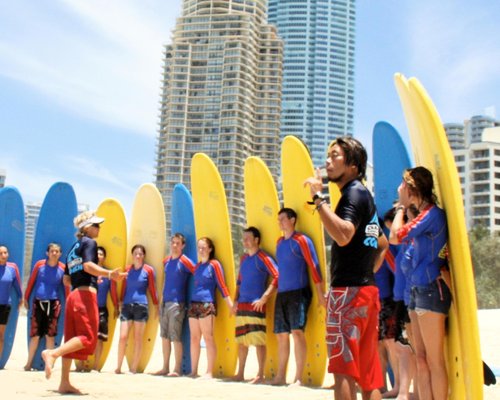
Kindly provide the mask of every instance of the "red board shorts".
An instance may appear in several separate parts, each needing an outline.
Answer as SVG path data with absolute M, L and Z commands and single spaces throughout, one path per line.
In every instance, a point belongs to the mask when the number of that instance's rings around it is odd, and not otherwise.
M 353 377 L 364 391 L 374 390 L 383 386 L 382 373 L 378 353 L 378 316 L 380 308 L 378 288 L 374 286 L 365 286 L 363 287 L 338 287 L 330 289 L 327 308 L 326 338 L 329 360 L 328 370 L 330 373 L 346 375 Z
M 97 302 L 97 295 L 93 291 L 85 290 L 73 290 L 67 298 L 65 315 L 64 332 L 65 343 L 72 338 L 78 337 L 84 346 L 84 348 L 72 353 L 67 354 L 63 357 L 73 359 L 86 360 L 88 356 L 94 354 L 97 342 L 97 338 L 99 322 L 99 314 Z

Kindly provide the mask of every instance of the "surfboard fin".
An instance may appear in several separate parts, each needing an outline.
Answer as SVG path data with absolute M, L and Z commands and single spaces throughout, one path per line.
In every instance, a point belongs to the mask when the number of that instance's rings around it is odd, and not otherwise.
M 484 384 L 488 386 L 491 385 L 495 385 L 496 383 L 496 379 L 495 375 L 488 365 L 483 361 L 483 372 Z

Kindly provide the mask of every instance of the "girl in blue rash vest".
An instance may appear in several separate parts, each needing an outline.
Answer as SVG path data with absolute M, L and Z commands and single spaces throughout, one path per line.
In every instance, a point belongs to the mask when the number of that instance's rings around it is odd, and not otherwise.
M 61 248 L 59 244 L 54 243 L 50 243 L 46 250 L 47 259 L 37 261 L 32 270 L 25 293 L 24 305 L 27 310 L 30 310 L 29 300 L 32 293 L 34 293 L 33 303 L 31 310 L 31 324 L 28 360 L 24 368 L 25 371 L 31 371 L 33 361 L 40 339 L 45 336 L 46 340 L 46 348 L 50 349 L 54 348 L 55 340 L 57 333 L 58 322 L 61 311 L 61 295 L 63 292 L 66 297 L 69 293 L 69 288 L 65 289 L 63 281 L 65 265 L 59 261 L 61 254 Z
M 11 304 L 10 291 L 13 286 L 20 299 L 22 298 L 21 282 L 18 268 L 16 264 L 8 261 L 8 257 L 9 255 L 7 247 L 0 245 L 0 356 L 2 355 L 3 351 L 5 331 L 11 308 Z M 22 300 L 19 303 L 19 309 L 22 305 Z
M 436 197 L 433 192 L 433 180 L 431 172 L 422 166 L 404 171 L 403 180 L 398 189 L 399 205 L 391 228 L 390 241 L 396 245 L 406 239 L 413 240 L 413 254 L 409 281 L 411 285 L 411 292 L 409 308 L 413 335 L 413 343 L 417 359 L 417 369 L 419 393 L 420 398 L 439 400 L 447 398 L 448 384 L 444 353 L 445 321 L 451 302 L 451 293 L 447 283 L 446 259 L 447 227 L 444 211 L 436 206 Z M 403 220 L 404 210 L 412 204 L 419 210 L 419 215 L 405 225 Z
M 159 314 L 159 305 L 155 285 L 155 276 L 153 267 L 144 263 L 144 259 L 146 255 L 146 249 L 142 244 L 137 244 L 132 247 L 133 264 L 127 267 L 128 276 L 122 287 L 120 307 L 121 308 L 120 319 L 120 337 L 118 349 L 118 363 L 115 373 L 121 374 L 121 368 L 125 354 L 126 344 L 130 330 L 133 326 L 134 332 L 134 350 L 133 359 L 130 369 L 130 373 L 136 374 L 141 355 L 144 332 L 147 321 L 149 317 L 148 312 L 148 304 L 147 291 L 149 290 L 154 306 L 155 304 L 156 318 Z
M 199 261 L 195 268 L 193 292 L 188 313 L 191 337 L 190 341 L 191 349 L 191 359 L 192 369 L 191 376 L 195 377 L 198 373 L 198 365 L 200 353 L 200 342 L 202 335 L 206 345 L 207 355 L 207 370 L 204 377 L 210 380 L 213 376 L 213 369 L 215 364 L 216 354 L 216 346 L 213 335 L 214 325 L 214 318 L 216 314 L 215 291 L 217 286 L 229 308 L 232 309 L 233 304 L 224 280 L 224 273 L 220 262 L 215 259 L 215 248 L 212 240 L 206 237 L 199 238 L 197 245 Z

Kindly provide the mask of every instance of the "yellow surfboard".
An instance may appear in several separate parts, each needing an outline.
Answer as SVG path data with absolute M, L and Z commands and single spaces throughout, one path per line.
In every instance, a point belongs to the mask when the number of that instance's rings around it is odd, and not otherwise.
M 224 272 L 224 276 L 231 298 L 234 298 L 236 288 L 234 263 L 230 224 L 225 191 L 219 172 L 213 162 L 206 154 L 198 153 L 192 158 L 191 171 L 191 186 L 194 208 L 195 227 L 197 238 L 205 236 L 210 238 L 214 243 L 216 251 L 215 258 L 221 262 Z M 237 361 L 237 347 L 235 339 L 235 319 L 230 314 L 230 310 L 218 290 L 216 291 L 217 315 L 215 319 L 214 334 L 217 350 L 217 355 L 214 370 L 214 376 L 221 377 L 230 377 L 234 375 Z
M 136 244 L 140 244 L 144 245 L 146 252 L 145 263 L 152 266 L 155 271 L 157 294 L 163 287 L 163 259 L 165 255 L 166 247 L 166 226 L 163 201 L 161 195 L 156 186 L 150 183 L 145 183 L 138 190 L 135 197 L 132 210 L 131 217 L 127 251 L 127 265 L 132 264 L 131 248 Z M 153 350 L 159 324 L 158 316 L 148 291 L 149 313 L 149 318 L 146 324 L 144 333 L 142 353 L 137 371 L 143 373 L 149 361 Z M 126 356 L 129 367 L 133 359 L 133 334 L 131 333 L 127 343 Z
M 410 133 L 414 153 L 418 154 L 423 166 L 432 171 L 440 204 L 446 212 L 449 235 L 448 241 L 449 249 L 453 300 L 449 315 L 447 346 L 447 359 L 450 390 L 449 399 L 483 399 L 483 376 L 477 316 L 477 306 L 472 265 L 464 214 L 462 195 L 458 174 L 452 153 L 438 113 L 432 101 L 421 84 L 414 77 L 408 81 L 401 75 L 396 75 L 395 82 L 406 90 L 406 112 L 412 114 L 410 118 L 418 121 L 418 129 Z
M 323 279 L 324 289 L 326 288 L 326 266 L 323 228 L 319 216 L 313 213 L 314 207 L 306 203 L 311 200 L 310 189 L 303 186 L 304 181 L 315 174 L 314 168 L 307 148 L 298 138 L 291 136 L 286 136 L 282 143 L 281 166 L 283 185 L 283 194 L 285 207 L 293 208 L 298 214 L 296 229 L 310 237 L 316 249 Z M 307 345 L 307 355 L 303 378 L 303 383 L 312 386 L 322 386 L 326 369 L 327 351 L 325 340 L 326 329 L 325 322 L 326 313 L 324 308 L 319 304 L 316 291 L 311 276 L 310 279 L 313 298 L 309 311 L 305 333 Z
M 101 202 L 97 209 L 96 214 L 101 217 L 105 218 L 105 223 L 101 227 L 97 241 L 98 245 L 106 248 L 106 267 L 112 270 L 118 268 L 124 270 L 127 253 L 127 234 L 126 219 L 124 211 L 119 201 L 111 198 L 108 198 Z M 97 369 L 101 370 L 105 363 L 111 347 L 117 321 L 115 317 L 115 307 L 111 299 L 111 295 L 108 293 L 107 306 L 109 314 L 108 325 L 108 339 L 103 345 L 101 356 L 97 363 Z M 90 356 L 84 363 L 84 369 L 91 369 L 94 364 L 94 356 Z M 117 294 L 120 294 L 122 282 L 117 282 Z
M 276 243 L 281 234 L 277 220 L 277 215 L 280 208 L 276 186 L 271 174 L 265 163 L 259 157 L 250 157 L 245 161 L 244 172 L 245 204 L 246 212 L 247 226 L 255 226 L 261 233 L 261 248 L 275 258 L 276 247 Z M 276 295 L 276 290 L 266 303 L 266 325 L 267 327 L 265 377 L 270 380 L 274 378 L 277 373 L 278 365 L 278 348 L 276 335 L 273 333 L 274 323 L 274 310 Z

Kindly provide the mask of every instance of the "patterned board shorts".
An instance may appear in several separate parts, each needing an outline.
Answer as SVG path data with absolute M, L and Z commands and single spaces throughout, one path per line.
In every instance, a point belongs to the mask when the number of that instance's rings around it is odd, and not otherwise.
M 40 336 L 41 337 L 46 336 L 53 337 L 57 336 L 58 331 L 57 328 L 59 318 L 61 311 L 61 304 L 59 300 L 41 300 L 35 299 L 33 303 L 31 318 L 31 322 L 30 337 Z
M 238 303 L 236 318 L 236 339 L 237 343 L 247 346 L 260 346 L 266 344 L 266 317 L 265 312 L 259 312 L 254 310 L 252 303 Z
M 217 315 L 216 308 L 215 304 L 211 302 L 191 302 L 188 311 L 188 318 L 200 319 L 207 317 L 211 315 L 215 316 Z

